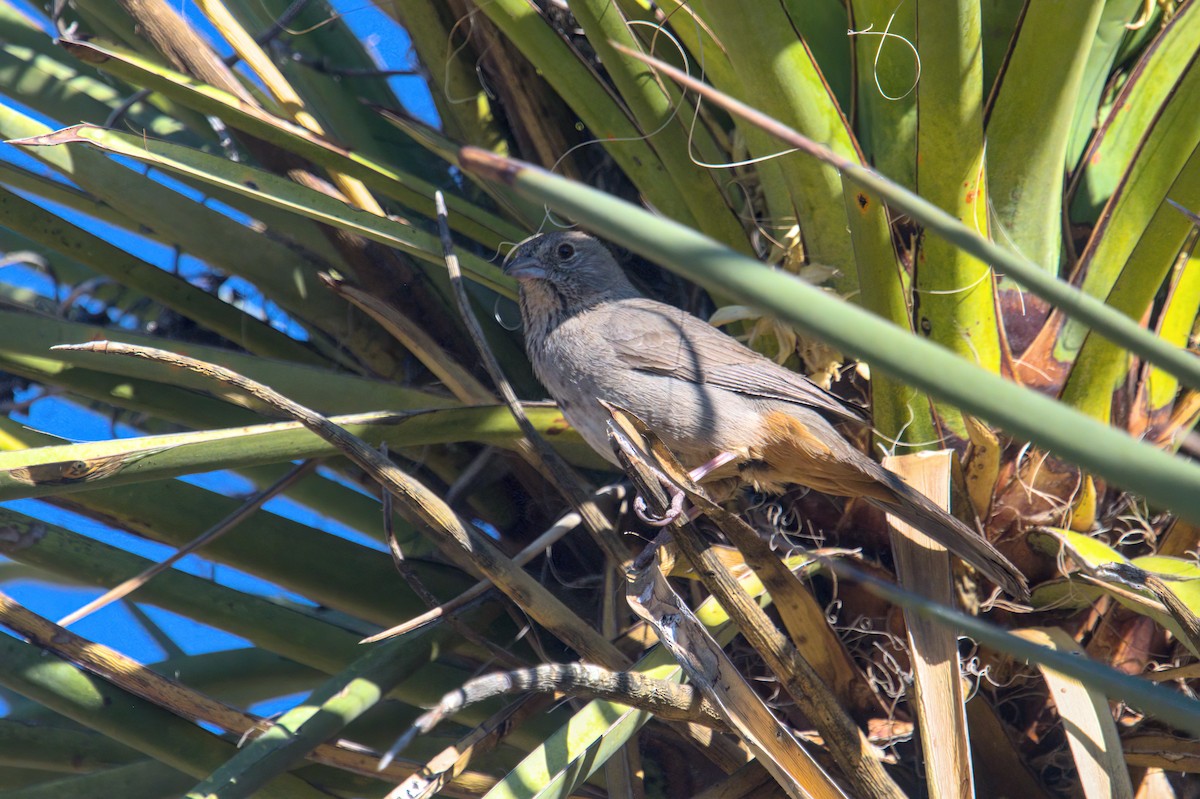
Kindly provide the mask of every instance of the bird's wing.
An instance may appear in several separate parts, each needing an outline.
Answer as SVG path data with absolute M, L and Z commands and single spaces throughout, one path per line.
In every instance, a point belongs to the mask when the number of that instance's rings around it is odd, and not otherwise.
M 817 386 L 805 377 L 783 367 L 751 350 L 707 323 L 675 307 L 652 300 L 637 298 L 610 303 L 602 310 L 607 337 L 617 358 L 633 369 L 722 388 L 745 395 L 803 405 L 846 420 L 864 423 L 868 420 L 860 409 Z

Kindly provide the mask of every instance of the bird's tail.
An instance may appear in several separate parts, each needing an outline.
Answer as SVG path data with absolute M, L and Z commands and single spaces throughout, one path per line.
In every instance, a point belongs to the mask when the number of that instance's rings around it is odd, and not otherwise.
M 755 460 L 741 466 L 740 476 L 768 486 L 795 483 L 836 495 L 863 498 L 921 531 L 976 568 L 1015 597 L 1026 599 L 1029 595 L 1027 582 L 1021 572 L 984 537 L 945 511 L 894 473 L 855 448 L 826 421 L 812 410 L 771 410 L 764 416 L 765 440 L 754 455 Z
M 1022 573 L 982 535 L 945 511 L 924 495 L 904 482 L 897 475 L 879 467 L 887 475 L 878 475 L 880 483 L 887 487 L 892 496 L 888 498 L 866 497 L 868 501 L 919 530 L 977 569 L 1007 591 L 1010 595 L 1023 600 L 1029 597 L 1028 583 Z

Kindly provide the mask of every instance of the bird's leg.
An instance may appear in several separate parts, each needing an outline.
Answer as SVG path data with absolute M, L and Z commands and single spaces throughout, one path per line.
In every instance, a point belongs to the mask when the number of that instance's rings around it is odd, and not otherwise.
M 734 452 L 727 452 L 720 453 L 707 462 L 689 472 L 689 476 L 693 482 L 699 483 L 707 476 L 721 467 L 735 460 L 737 456 Z
M 644 498 L 640 495 L 635 498 L 634 507 L 635 514 L 645 523 L 654 527 L 664 527 L 675 521 L 683 511 L 684 494 L 668 481 L 659 473 L 658 478 L 671 498 L 669 507 L 662 517 L 655 516 L 648 511 Z M 690 479 L 694 482 L 699 482 L 705 477 L 736 458 L 735 452 L 722 452 L 707 462 L 689 472 Z M 698 508 L 692 507 L 687 512 L 687 521 L 692 521 L 699 512 Z

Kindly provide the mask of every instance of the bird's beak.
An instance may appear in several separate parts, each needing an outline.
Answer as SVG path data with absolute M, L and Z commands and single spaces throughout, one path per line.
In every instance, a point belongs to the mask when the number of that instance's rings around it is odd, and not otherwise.
M 547 279 L 547 274 L 544 268 L 537 259 L 530 257 L 517 257 L 504 265 L 503 272 L 507 275 L 523 282 L 528 280 Z

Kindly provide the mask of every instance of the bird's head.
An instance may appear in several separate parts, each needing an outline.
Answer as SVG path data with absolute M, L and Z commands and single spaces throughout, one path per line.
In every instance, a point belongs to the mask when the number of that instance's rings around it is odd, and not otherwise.
M 521 282 L 522 306 L 548 304 L 560 311 L 577 312 L 605 301 L 640 295 L 630 283 L 609 250 L 597 239 L 578 231 L 559 231 L 534 236 L 522 242 L 509 253 L 502 271 Z

